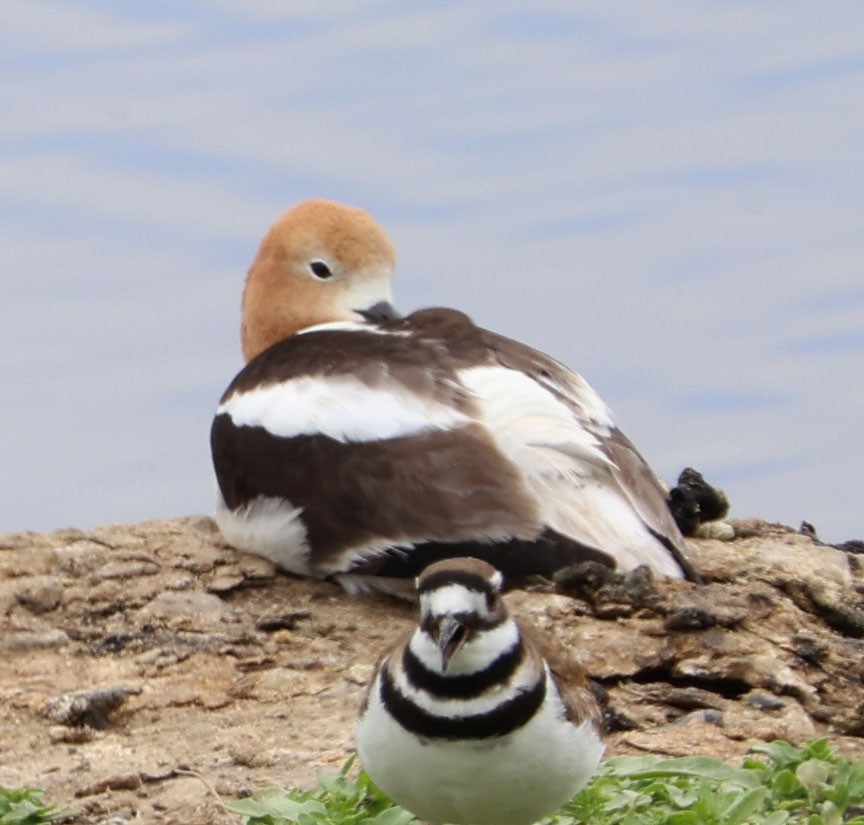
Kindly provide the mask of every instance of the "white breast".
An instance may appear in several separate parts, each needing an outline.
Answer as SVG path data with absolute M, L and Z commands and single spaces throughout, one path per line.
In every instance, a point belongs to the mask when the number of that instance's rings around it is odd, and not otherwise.
M 463 825 L 530 825 L 567 802 L 593 774 L 602 755 L 603 746 L 593 725 L 587 721 L 577 728 L 564 720 L 562 707 L 556 693 L 550 692 L 540 710 L 527 724 L 505 737 L 476 741 L 422 740 L 397 724 L 380 703 L 377 680 L 371 692 L 367 711 L 360 720 L 357 731 L 358 752 L 367 770 L 381 788 L 396 802 L 430 823 L 459 823 Z

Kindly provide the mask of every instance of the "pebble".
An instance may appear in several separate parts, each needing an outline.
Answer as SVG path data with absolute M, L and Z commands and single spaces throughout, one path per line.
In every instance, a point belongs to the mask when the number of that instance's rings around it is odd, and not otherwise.
M 697 721 L 713 725 L 717 727 L 724 727 L 725 723 L 722 711 L 715 709 L 703 709 L 688 713 L 674 720 L 672 724 L 678 725 L 691 723 Z
M 775 696 L 757 692 L 751 692 L 743 699 L 747 704 L 760 710 L 771 711 L 783 709 L 787 704 L 783 701 Z
M 22 650 L 55 647 L 64 645 L 70 641 L 68 635 L 61 629 L 50 629 L 41 631 L 12 631 L 4 633 L 0 638 L 0 651 Z
M 736 536 L 734 526 L 728 522 L 720 521 L 714 521 L 710 522 L 704 522 L 699 525 L 696 530 L 695 535 L 700 538 L 707 539 L 712 539 L 722 541 L 732 541 Z
M 119 686 L 105 689 L 76 691 L 58 696 L 46 701 L 43 707 L 43 713 L 54 721 L 70 727 L 85 725 L 99 730 L 108 727 L 110 714 L 121 706 L 130 695 L 136 695 L 142 693 L 142 688 Z
M 118 560 L 109 561 L 97 571 L 100 579 L 124 579 L 155 575 L 160 571 L 161 567 L 155 560 L 147 558 L 136 558 L 132 559 Z
M 198 591 L 174 591 L 168 590 L 160 593 L 142 609 L 148 613 L 168 618 L 175 617 L 187 617 L 218 616 L 226 611 L 226 604 L 218 597 L 209 593 Z
M 49 740 L 54 744 L 62 743 L 71 744 L 82 744 L 92 741 L 97 735 L 93 729 L 88 727 L 74 727 L 72 728 L 61 725 L 58 725 L 49 727 L 48 734 Z
M 57 608 L 61 601 L 63 593 L 63 585 L 57 577 L 51 576 L 34 576 L 25 580 L 22 587 L 15 593 L 17 601 L 31 613 L 40 614 L 49 612 Z
M 363 686 L 367 685 L 371 680 L 374 668 L 371 664 L 355 664 L 348 668 L 346 675 L 346 679 L 355 684 Z

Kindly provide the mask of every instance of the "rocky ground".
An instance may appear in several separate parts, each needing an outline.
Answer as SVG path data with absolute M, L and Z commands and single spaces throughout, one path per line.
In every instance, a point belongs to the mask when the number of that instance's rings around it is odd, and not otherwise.
M 354 714 L 375 661 L 388 640 L 413 622 L 413 607 L 393 600 L 349 597 L 333 584 L 293 579 L 275 572 L 267 562 L 237 553 L 222 543 L 210 518 L 196 517 L 140 524 L 0 537 L 0 785 L 40 785 L 53 803 L 79 809 L 78 822 L 237 823 L 221 804 L 265 784 L 310 784 L 317 770 L 335 771 L 351 752 Z M 706 580 L 705 585 L 631 578 L 607 581 L 584 569 L 551 588 L 509 595 L 512 610 L 557 636 L 583 662 L 607 699 L 608 753 L 706 754 L 733 759 L 759 741 L 783 738 L 795 743 L 825 735 L 849 755 L 864 755 L 864 555 L 821 545 L 810 535 L 752 520 L 737 523 L 734 541 L 692 540 L 691 560 Z

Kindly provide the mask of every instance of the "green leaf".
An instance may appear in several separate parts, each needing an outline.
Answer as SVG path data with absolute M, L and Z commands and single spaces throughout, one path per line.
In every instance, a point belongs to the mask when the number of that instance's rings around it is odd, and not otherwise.
M 784 769 L 775 774 L 772 781 L 772 785 L 775 795 L 788 798 L 806 796 L 806 791 L 793 771 L 788 769 Z
M 778 810 L 766 816 L 760 825 L 784 825 L 788 821 L 790 816 L 788 811 L 782 810 Z
M 613 776 L 639 778 L 658 777 L 662 778 L 681 777 L 693 777 L 718 781 L 731 781 L 750 787 L 756 787 L 760 782 L 760 777 L 751 775 L 753 772 L 739 767 L 731 766 L 717 760 L 706 757 L 689 757 L 659 760 L 653 757 L 619 757 L 608 761 L 606 767 Z
M 740 825 L 748 820 L 763 807 L 770 792 L 765 788 L 761 787 L 750 790 L 740 795 L 735 802 L 724 811 L 723 821 L 725 825 Z
M 383 811 L 373 818 L 364 820 L 367 825 L 408 825 L 416 820 L 412 814 L 404 809 L 395 806 Z
M 834 749 L 827 739 L 810 740 L 802 746 L 801 750 L 802 756 L 806 759 L 815 759 L 823 761 L 833 762 L 837 762 L 837 756 Z
M 826 782 L 831 774 L 833 766 L 829 763 L 822 760 L 810 759 L 799 764 L 795 771 L 796 777 L 804 788 L 812 793 L 814 791 Z
M 780 767 L 789 767 L 798 764 L 803 758 L 801 752 L 788 743 L 782 740 L 779 740 L 769 743 L 760 744 L 753 747 L 754 751 L 767 754 L 771 758 L 774 763 Z
M 256 799 L 251 797 L 227 802 L 228 809 L 235 813 L 250 817 L 255 817 L 259 818 L 269 815 L 269 808 L 261 802 Z

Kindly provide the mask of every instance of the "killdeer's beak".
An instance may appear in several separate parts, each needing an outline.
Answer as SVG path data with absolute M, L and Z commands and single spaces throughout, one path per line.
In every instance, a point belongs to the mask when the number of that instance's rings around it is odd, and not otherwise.
M 467 639 L 468 635 L 468 629 L 465 624 L 452 617 L 444 617 L 439 624 L 439 632 L 437 642 L 442 654 L 442 670 L 446 672 L 451 658 Z

